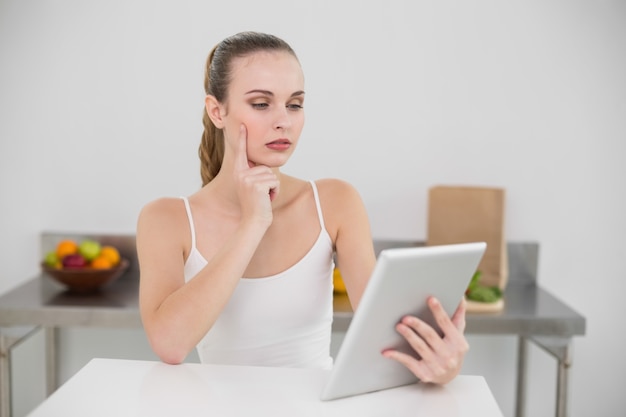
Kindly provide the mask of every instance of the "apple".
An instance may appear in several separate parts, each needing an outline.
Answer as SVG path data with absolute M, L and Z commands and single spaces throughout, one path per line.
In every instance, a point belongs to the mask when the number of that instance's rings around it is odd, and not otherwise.
M 78 253 L 84 257 L 88 262 L 94 259 L 99 255 L 101 250 L 101 246 L 99 242 L 92 240 L 87 239 L 87 240 L 82 241 L 79 245 L 78 249 Z
M 82 268 L 86 267 L 88 263 L 84 256 L 80 254 L 72 254 L 64 257 L 62 261 L 63 268 Z
M 44 263 L 50 267 L 54 268 L 58 268 L 61 267 L 61 262 L 58 257 L 55 251 L 51 251 L 46 254 L 46 255 L 44 259 Z

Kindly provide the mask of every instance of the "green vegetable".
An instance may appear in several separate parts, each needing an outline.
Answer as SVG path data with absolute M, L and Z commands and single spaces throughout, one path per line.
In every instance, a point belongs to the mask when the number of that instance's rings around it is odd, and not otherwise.
M 501 290 L 497 287 L 492 287 L 478 286 L 466 294 L 467 298 L 470 300 L 488 303 L 492 303 L 498 301 L 502 296 Z
M 487 303 L 492 303 L 498 301 L 502 296 L 502 292 L 498 286 L 489 287 L 480 285 L 479 282 L 481 275 L 481 271 L 477 271 L 472 278 L 465 293 L 466 296 L 469 300 Z
M 474 289 L 479 286 L 479 282 L 481 275 L 481 271 L 479 271 L 477 270 L 473 276 L 468 286 L 467 291 L 470 291 Z

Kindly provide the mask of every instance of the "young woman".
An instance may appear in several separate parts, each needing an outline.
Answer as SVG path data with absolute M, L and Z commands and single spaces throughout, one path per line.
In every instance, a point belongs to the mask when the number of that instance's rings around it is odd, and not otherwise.
M 141 272 L 140 306 L 143 323 L 153 350 L 165 363 L 181 363 L 192 349 L 197 348 L 201 362 L 248 365 L 327 368 L 333 365 L 330 354 L 333 254 L 336 255 L 352 306 L 355 310 L 376 262 L 367 214 L 356 190 L 347 183 L 333 179 L 306 181 L 286 175 L 280 170 L 295 150 L 304 124 L 304 76 L 296 55 L 289 45 L 275 36 L 253 32 L 244 32 L 225 39 L 214 48 L 207 60 L 205 82 L 204 132 L 199 150 L 203 187 L 187 198 L 163 198 L 147 204 L 139 215 L 137 230 L 137 246 Z M 434 298 L 429 305 L 445 334 L 442 339 L 431 327 L 414 317 L 406 317 L 396 327 L 423 359 L 417 360 L 408 355 L 391 350 L 382 354 L 405 365 L 423 382 L 446 383 L 458 374 L 468 345 L 464 337 L 465 312 L 463 303 L 450 319 Z

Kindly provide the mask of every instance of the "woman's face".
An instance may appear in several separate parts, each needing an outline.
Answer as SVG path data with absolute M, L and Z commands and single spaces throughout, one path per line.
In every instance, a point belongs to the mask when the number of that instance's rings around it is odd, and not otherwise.
M 236 150 L 242 122 L 247 129 L 247 159 L 257 165 L 265 165 L 271 167 L 279 167 L 285 164 L 295 149 L 304 124 L 304 77 L 299 63 L 295 57 L 284 51 L 261 51 L 232 61 L 232 78 L 228 90 L 227 100 L 223 117 L 226 146 Z

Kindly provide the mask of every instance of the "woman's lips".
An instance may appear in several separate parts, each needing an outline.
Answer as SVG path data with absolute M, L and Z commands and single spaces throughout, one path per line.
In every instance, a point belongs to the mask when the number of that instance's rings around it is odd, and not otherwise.
M 281 151 L 289 149 L 291 142 L 287 139 L 279 139 L 274 141 L 273 141 L 266 144 L 266 147 L 273 150 Z

